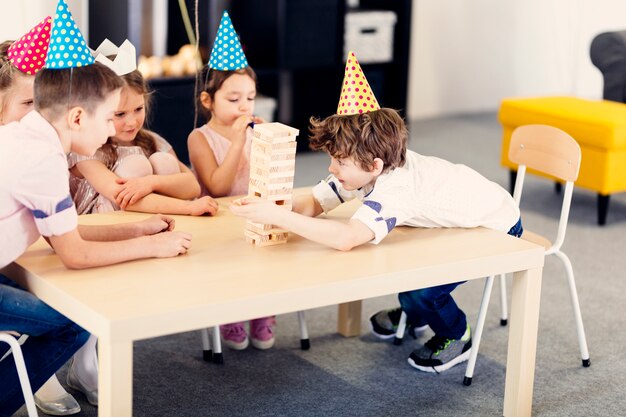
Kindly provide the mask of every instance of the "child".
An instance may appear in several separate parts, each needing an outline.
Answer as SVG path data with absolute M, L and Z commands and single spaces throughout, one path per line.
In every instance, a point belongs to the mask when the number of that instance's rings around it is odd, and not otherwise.
M 322 120 L 312 119 L 310 144 L 313 149 L 326 151 L 331 159 L 328 178 L 314 187 L 311 194 L 295 201 L 291 213 L 269 202 L 253 198 L 243 198 L 230 207 L 234 213 L 256 222 L 274 224 L 312 240 L 340 250 L 348 250 L 368 242 L 378 244 L 395 226 L 402 225 L 417 227 L 487 227 L 519 236 L 522 232 L 520 214 L 514 200 L 504 189 L 467 167 L 406 150 L 407 132 L 404 122 L 395 110 L 379 108 L 354 54 L 350 52 L 337 114 Z M 468 358 L 472 340 L 465 316 L 449 294 L 460 282 L 399 294 L 402 307 L 413 324 L 429 324 L 435 334 L 423 347 L 412 352 L 408 360 L 411 365 L 423 371 L 440 372 Z M 364 203 L 347 223 L 334 220 L 312 218 L 356 197 Z
M 149 104 L 147 100 L 149 93 L 148 88 L 141 74 L 132 66 L 129 72 L 120 75 L 124 83 L 118 108 L 114 116 L 115 133 L 93 157 L 70 154 L 68 161 L 71 172 L 70 188 L 79 214 L 97 212 L 106 212 L 120 209 L 153 213 L 202 215 L 207 213 L 213 215 L 217 210 L 217 203 L 209 196 L 194 200 L 200 193 L 200 187 L 192 172 L 178 160 L 172 148 L 167 141 L 158 135 L 145 129 L 144 124 Z M 122 45 L 132 49 L 131 53 L 117 56 L 131 56 L 134 61 L 134 47 L 127 41 Z M 115 70 L 124 61 L 107 61 L 109 66 Z
M 35 79 L 34 90 L 36 111 L 29 112 L 22 120 L 0 127 L 0 176 L 3 180 L 0 185 L 0 268 L 14 261 L 41 235 L 45 236 L 67 267 L 80 268 L 117 263 L 129 260 L 150 257 L 167 257 L 185 253 L 190 247 L 191 235 L 173 231 L 173 219 L 163 216 L 155 216 L 140 222 L 106 227 L 77 225 L 77 214 L 69 196 L 66 154 L 71 150 L 91 155 L 102 144 L 113 127 L 111 121 L 118 101 L 121 84 L 118 77 L 109 69 L 99 64 L 90 65 L 93 61 L 75 24 L 72 29 L 78 39 L 75 47 L 81 60 L 71 62 L 81 68 L 67 69 L 69 62 L 48 58 L 45 65 L 65 69 L 40 71 Z M 27 292 L 9 285 L 3 277 L 0 283 L 0 330 L 9 330 L 30 335 L 22 347 L 32 387 L 35 391 L 85 343 L 88 333 Z M 0 415 L 11 415 L 24 403 L 15 369 L 11 361 L 0 361 L 0 378 L 3 388 L 0 392 Z M 59 0 L 58 10 L 66 9 L 65 1 Z
M 32 61 L 27 65 L 21 58 L 21 51 L 28 51 L 30 44 L 26 41 L 43 43 L 43 51 L 46 52 L 49 40 L 51 17 L 47 17 L 16 42 L 6 41 L 0 44 L 0 125 L 2 125 L 19 120 L 33 109 L 33 90 L 34 74 L 43 66 L 45 59 L 40 57 L 38 61 Z M 81 411 L 80 406 L 73 396 L 65 391 L 54 374 L 34 395 L 35 403 L 42 412 L 54 415 L 72 415 Z M 19 289 L 13 282 L 0 275 L 0 283 Z M 84 374 L 80 371 L 73 372 L 85 380 Z M 26 295 L 32 297 L 34 303 L 43 304 L 32 296 Z M 19 296 L 25 295 L 23 291 L 15 293 Z M 8 291 L 15 291 L 2 288 Z M 55 315 L 59 314 L 51 311 Z M 79 351 L 83 350 L 84 346 Z
M 256 75 L 248 64 L 227 12 L 224 12 L 208 66 L 203 74 L 205 85 L 199 97 L 200 103 L 208 122 L 190 134 L 188 140 L 189 155 L 192 166 L 202 186 L 202 194 L 216 197 L 247 194 L 248 188 L 252 134 L 249 125 L 253 123 L 263 123 L 261 119 L 253 116 L 256 87 Z M 253 346 L 259 349 L 267 349 L 272 347 L 274 343 L 273 331 L 274 317 L 267 317 L 250 321 L 250 334 Z M 225 344 L 232 349 L 241 350 L 246 348 L 250 341 L 242 323 L 234 323 L 221 326 L 221 333 Z M 228 42 L 229 38 L 234 40 L 233 46 L 235 59 L 220 53 L 220 44 Z

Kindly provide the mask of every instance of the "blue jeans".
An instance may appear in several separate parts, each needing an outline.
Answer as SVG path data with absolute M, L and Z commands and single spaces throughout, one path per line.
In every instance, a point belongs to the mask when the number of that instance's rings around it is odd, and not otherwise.
M 0 274 L 0 330 L 11 330 L 30 336 L 22 346 L 22 349 L 32 389 L 35 393 L 88 339 L 89 333 L 28 292 L 22 289 L 6 277 Z M 0 416 L 10 416 L 23 405 L 24 401 L 16 369 L 12 358 L 8 357 L 0 363 Z M 8 345 L 3 342 L 0 346 L 0 358 L 8 349 Z
M 452 339 L 460 339 L 466 331 L 467 325 L 466 317 L 463 311 L 459 308 L 450 294 L 457 286 L 465 282 L 465 281 L 411 291 L 399 293 L 398 297 L 403 311 L 407 314 L 407 321 L 411 322 L 416 326 L 428 324 L 436 335 Z M 521 219 L 516 223 L 507 234 L 517 237 L 521 237 L 523 230 Z

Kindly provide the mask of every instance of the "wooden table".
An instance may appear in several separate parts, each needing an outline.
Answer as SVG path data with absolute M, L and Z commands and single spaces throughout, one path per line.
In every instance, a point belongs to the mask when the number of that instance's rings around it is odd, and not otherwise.
M 544 252 L 540 247 L 502 233 L 485 229 L 423 229 L 398 227 L 378 246 L 366 244 L 349 252 L 336 251 L 292 235 L 286 245 L 258 248 L 245 243 L 243 235 L 244 221 L 228 211 L 228 199 L 220 199 L 221 208 L 217 217 L 198 217 L 176 216 L 176 228 L 193 233 L 193 248 L 187 255 L 166 259 L 151 259 L 80 271 L 67 270 L 43 240 L 38 241 L 17 261 L 2 271 L 46 302 L 97 336 L 99 341 L 99 416 L 122 417 L 132 415 L 132 379 L 133 341 L 266 316 L 344 303 L 344 333 L 360 323 L 360 317 L 351 317 L 350 312 L 360 314 L 359 300 L 462 280 L 481 278 L 492 274 L 514 272 L 504 405 L 504 416 L 529 416 L 531 412 L 541 281 Z M 117 212 L 80 217 L 83 224 L 121 223 L 146 218 L 145 214 Z M 335 216 L 348 217 L 355 206 L 344 209 Z

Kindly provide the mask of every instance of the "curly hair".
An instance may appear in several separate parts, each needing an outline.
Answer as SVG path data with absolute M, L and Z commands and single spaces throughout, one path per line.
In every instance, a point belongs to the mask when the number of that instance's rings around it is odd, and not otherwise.
M 362 169 L 368 170 L 374 167 L 374 158 L 380 158 L 384 164 L 383 172 L 404 165 L 406 158 L 406 149 L 408 138 L 408 132 L 404 121 L 395 109 L 383 108 L 373 112 L 351 115 L 332 115 L 322 120 L 315 118 L 311 118 L 309 144 L 311 149 L 324 151 L 335 159 L 353 158 L 358 166 Z

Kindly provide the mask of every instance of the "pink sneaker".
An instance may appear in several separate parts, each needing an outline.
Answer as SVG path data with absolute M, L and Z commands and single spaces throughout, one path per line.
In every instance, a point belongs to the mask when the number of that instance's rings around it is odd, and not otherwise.
M 251 340 L 253 347 L 263 350 L 271 348 L 274 344 L 275 341 L 273 333 L 273 327 L 275 324 L 275 320 L 274 316 L 252 320 L 250 322 L 250 330 Z
M 233 323 L 220 326 L 221 334 L 223 343 L 231 349 L 238 350 L 242 350 L 248 347 L 249 341 L 248 337 L 245 330 L 243 323 L 239 322 L 240 323 Z

